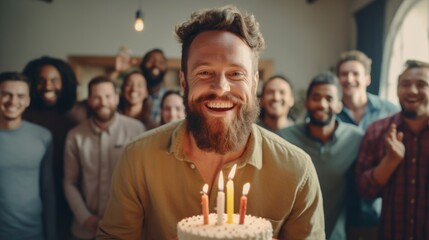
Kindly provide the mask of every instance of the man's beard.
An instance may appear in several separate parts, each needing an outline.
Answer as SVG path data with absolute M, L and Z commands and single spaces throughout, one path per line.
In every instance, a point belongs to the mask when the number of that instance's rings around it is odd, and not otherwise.
M 228 93 L 220 97 L 216 96 L 215 94 L 202 96 L 191 103 L 189 103 L 189 90 L 187 85 L 185 88 L 184 100 L 186 112 L 186 117 L 188 124 L 188 128 L 193 136 L 198 147 L 202 150 L 208 152 L 214 152 L 220 154 L 239 150 L 244 147 L 247 142 L 249 136 L 252 129 L 252 125 L 258 117 L 259 113 L 259 107 L 256 101 L 250 104 L 244 104 L 242 100 Z M 225 119 L 217 118 L 207 118 L 200 110 L 203 106 L 203 102 L 207 100 L 213 100 L 215 99 L 219 99 L 232 101 L 240 107 L 237 116 L 233 119 L 231 125 L 223 120 Z
M 90 109 L 90 116 L 91 116 L 99 122 L 107 122 L 111 120 L 114 116 L 116 111 L 115 109 L 109 108 L 110 109 L 110 113 L 109 114 L 105 114 L 99 113 L 99 110 L 96 110 Z
M 402 107 L 401 113 L 403 117 L 411 119 L 417 119 L 418 115 L 417 111 L 415 110 L 406 110 L 403 108 Z
M 159 85 L 162 84 L 164 77 L 167 71 L 165 70 L 160 70 L 159 74 L 156 76 L 155 77 L 152 73 L 152 69 L 149 69 L 145 68 L 143 69 L 142 70 L 143 74 L 147 81 L 147 86 L 149 89 L 151 88 Z
M 310 120 L 310 124 L 317 126 L 323 127 L 328 125 L 332 120 L 334 118 L 334 114 L 331 112 L 328 113 L 328 118 L 324 120 L 320 120 L 315 118 L 312 114 L 313 113 L 309 112 L 308 113 Z

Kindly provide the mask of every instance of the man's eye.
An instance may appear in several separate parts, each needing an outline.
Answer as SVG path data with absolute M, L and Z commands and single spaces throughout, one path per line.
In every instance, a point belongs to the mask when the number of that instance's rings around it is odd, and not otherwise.
M 242 79 L 245 75 L 244 73 L 237 71 L 238 72 L 233 72 L 229 74 L 232 79 Z
M 202 71 L 197 74 L 199 75 L 206 76 L 211 74 L 207 71 Z

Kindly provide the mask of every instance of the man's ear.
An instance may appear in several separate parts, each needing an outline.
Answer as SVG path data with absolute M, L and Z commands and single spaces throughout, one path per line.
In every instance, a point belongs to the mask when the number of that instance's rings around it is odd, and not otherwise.
M 309 100 L 307 96 L 304 101 L 305 110 L 308 111 Z
M 338 103 L 335 105 L 337 105 L 336 110 L 335 108 L 336 114 L 337 114 L 341 112 L 343 107 L 343 104 L 341 100 L 338 100 Z
M 118 93 L 115 93 L 115 97 L 116 105 L 117 107 L 119 105 L 120 97 Z
M 292 91 L 291 94 L 289 103 L 286 104 L 288 104 L 290 108 L 294 106 L 295 102 L 295 99 Z
M 259 82 L 259 71 L 256 71 L 254 75 L 253 82 L 254 88 L 254 92 L 255 96 L 257 95 L 257 91 Z
M 187 82 L 186 84 L 186 79 L 184 75 L 184 72 L 182 71 L 179 72 L 179 76 L 180 82 L 181 90 L 183 93 L 185 89 Z
M 27 101 L 25 105 L 25 108 L 29 107 L 29 106 L 31 102 L 31 98 L 32 97 L 28 96 Z
M 371 83 L 371 76 L 372 75 L 368 74 L 366 76 L 366 86 L 368 87 Z

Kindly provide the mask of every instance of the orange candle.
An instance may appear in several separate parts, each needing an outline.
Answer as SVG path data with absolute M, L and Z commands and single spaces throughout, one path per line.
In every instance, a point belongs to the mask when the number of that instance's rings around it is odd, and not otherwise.
M 208 191 L 208 184 L 205 184 L 203 187 L 203 194 L 201 198 L 202 209 L 203 217 L 203 223 L 204 225 L 208 225 L 209 223 L 209 210 L 208 203 L 209 201 L 207 193 Z
M 250 188 L 250 183 L 245 183 L 247 184 L 244 184 L 242 192 L 243 195 L 242 195 L 240 203 L 239 216 L 239 224 L 244 224 L 245 217 L 247 208 L 247 195 Z
M 226 185 L 227 201 L 227 222 L 228 224 L 232 224 L 233 223 L 234 203 L 234 189 L 233 180 L 232 180 L 235 175 L 236 168 L 236 164 L 234 164 L 228 176 L 228 180 Z

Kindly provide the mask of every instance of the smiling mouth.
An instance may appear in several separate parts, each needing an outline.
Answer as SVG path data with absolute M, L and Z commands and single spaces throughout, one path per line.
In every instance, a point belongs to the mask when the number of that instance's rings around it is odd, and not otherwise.
M 18 108 L 16 107 L 8 107 L 7 106 L 6 111 L 14 113 L 18 111 Z
M 56 98 L 56 93 L 53 91 L 49 91 L 47 92 L 46 92 L 42 95 L 47 99 L 52 99 Z
M 227 102 L 211 101 L 206 104 L 206 107 L 210 109 L 210 110 L 217 111 L 227 111 L 233 109 L 235 105 L 231 102 Z

